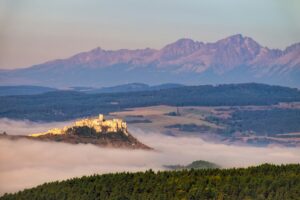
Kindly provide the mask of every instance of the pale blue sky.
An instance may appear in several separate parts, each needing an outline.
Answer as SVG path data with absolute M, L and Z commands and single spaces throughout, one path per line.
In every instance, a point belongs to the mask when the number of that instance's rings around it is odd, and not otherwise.
M 106 0 L 53 0 L 49 1 L 33 0 L 0 0 L 0 69 L 9 68 L 25 67 L 56 58 L 64 58 L 76 53 L 100 46 L 106 49 L 112 49 L 127 48 L 131 49 L 148 47 L 153 48 L 159 48 L 180 38 L 191 38 L 198 41 L 211 42 L 238 33 L 251 37 L 264 46 L 282 49 L 291 44 L 300 41 L 300 0 L 294 0 Z

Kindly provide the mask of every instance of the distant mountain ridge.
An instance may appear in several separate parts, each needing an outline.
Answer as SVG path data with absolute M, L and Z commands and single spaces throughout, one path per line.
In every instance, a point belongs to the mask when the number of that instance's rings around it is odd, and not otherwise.
M 183 87 L 184 85 L 172 83 L 168 83 L 159 85 L 155 85 L 151 86 L 143 83 L 129 83 L 127 84 L 119 85 L 108 87 L 97 88 L 89 87 L 72 87 L 64 89 L 53 88 L 38 86 L 23 85 L 17 86 L 0 86 L 0 96 L 4 96 L 25 95 L 30 95 L 41 94 L 49 92 L 60 91 L 74 91 L 86 93 L 91 94 L 112 93 L 136 92 L 139 91 L 153 91 L 158 90 L 175 88 L 179 87 Z
M 80 53 L 66 59 L 55 60 L 23 69 L 2 71 L 0 73 L 0 84 L 30 84 L 57 87 L 60 86 L 72 86 L 76 85 L 85 86 L 109 86 L 121 84 L 128 82 L 142 82 L 148 84 L 160 84 L 169 82 L 185 84 L 208 84 L 225 83 L 258 82 L 272 84 L 276 84 L 300 87 L 300 81 L 300 43 L 294 44 L 283 50 L 275 49 L 270 49 L 261 45 L 251 38 L 238 34 L 210 43 L 206 43 L 194 41 L 190 39 L 181 39 L 158 50 L 148 48 L 134 50 L 122 49 L 114 51 L 104 50 L 99 47 L 87 52 Z
M 23 85 L 25 86 L 0 86 L 0 96 L 4 96 L 19 95 L 29 95 L 40 94 L 48 92 L 56 91 L 58 89 L 53 88 L 37 86 L 27 86 Z
M 101 93 L 113 93 L 128 92 L 147 91 L 152 91 L 166 89 L 181 87 L 185 86 L 184 85 L 172 83 L 158 85 L 150 86 L 146 84 L 142 83 L 128 83 L 130 84 L 126 84 L 109 87 L 105 87 L 97 89 L 92 89 L 88 91 L 85 92 L 88 93 L 92 94 Z

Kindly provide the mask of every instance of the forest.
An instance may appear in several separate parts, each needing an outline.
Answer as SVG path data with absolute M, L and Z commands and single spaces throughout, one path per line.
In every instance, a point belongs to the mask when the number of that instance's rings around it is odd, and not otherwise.
M 33 121 L 62 121 L 90 116 L 94 116 L 100 113 L 106 114 L 110 112 L 123 110 L 127 108 L 161 105 L 180 106 L 233 106 L 256 105 L 272 105 L 281 102 L 289 102 L 300 101 L 300 90 L 291 88 L 278 86 L 271 86 L 263 84 L 249 83 L 247 84 L 238 84 L 216 85 L 189 86 L 153 91 L 146 91 L 122 93 L 92 94 L 70 91 L 58 91 L 35 95 L 24 95 L 0 97 L 0 117 L 5 117 L 13 119 L 25 119 Z
M 275 109 L 257 110 L 235 110 L 229 118 L 223 118 L 212 116 L 207 117 L 206 120 L 226 127 L 226 129 L 220 131 L 221 134 L 231 135 L 236 132 L 250 133 L 254 133 L 257 135 L 262 135 L 275 136 L 278 134 L 287 133 L 291 133 L 300 131 L 300 109 L 281 109 L 273 108 Z
M 176 199 L 187 200 L 216 199 L 220 200 L 231 199 L 255 200 L 266 199 L 274 200 L 293 199 L 300 199 L 300 164 L 277 165 L 267 164 L 254 167 L 225 169 L 197 169 L 170 171 L 161 171 L 155 172 L 151 170 L 144 172 L 131 173 L 127 172 L 101 175 L 86 176 L 59 182 L 46 183 L 37 187 L 12 194 L 6 194 L 0 198 L 2 200 L 27 199 L 36 200 L 51 199 L 55 200 L 66 199 L 74 200 L 81 199 L 102 199 L 125 200 L 129 199 L 138 200 L 154 200 Z

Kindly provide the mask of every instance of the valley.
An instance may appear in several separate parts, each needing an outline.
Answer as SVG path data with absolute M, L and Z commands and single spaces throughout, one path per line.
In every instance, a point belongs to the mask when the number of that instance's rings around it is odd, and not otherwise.
M 130 109 L 126 111 L 111 113 L 112 116 L 124 118 L 130 125 L 141 129 L 173 136 L 196 136 L 209 141 L 220 142 L 230 144 L 234 143 L 238 145 L 245 144 L 259 146 L 273 145 L 294 146 L 300 146 L 300 128 L 299 124 L 300 118 L 300 103 L 283 103 L 283 104 L 268 106 L 233 106 L 211 107 L 188 107 L 156 106 Z
M 33 95 L 26 95 L 4 96 L 0 97 L 0 117 L 18 120 L 27 120 L 35 122 L 59 122 L 97 116 L 100 112 L 112 118 L 122 118 L 133 127 L 172 136 L 196 136 L 211 141 L 229 144 L 245 144 L 257 146 L 280 145 L 292 147 L 299 146 L 300 120 L 300 93 L 298 89 L 278 86 L 273 86 L 262 84 L 248 83 L 246 84 L 228 84 L 220 85 L 184 86 L 163 89 L 129 92 L 118 92 L 93 94 L 75 91 L 56 91 Z M 11 130 L 1 130 L 9 134 Z
M 87 117 L 95 116 L 100 113 L 107 114 L 111 112 L 121 111 L 130 108 L 145 107 L 161 105 L 176 106 L 182 107 L 191 106 L 206 106 L 210 107 L 217 106 L 247 106 L 251 105 L 255 106 L 272 105 L 291 102 L 300 102 L 300 90 L 293 88 L 253 83 L 246 83 L 242 84 L 203 85 L 195 86 L 187 86 L 149 91 L 123 92 L 95 94 L 89 94 L 82 92 L 65 90 L 33 95 L 0 96 L 0 117 L 21 120 L 27 120 L 39 122 L 43 122 L 64 121 Z
M 90 1 L 78 0 L 74 1 L 0 0 L 0 200 L 196 200 L 300 200 L 300 0 L 243 1 L 195 0 L 154 0 Z

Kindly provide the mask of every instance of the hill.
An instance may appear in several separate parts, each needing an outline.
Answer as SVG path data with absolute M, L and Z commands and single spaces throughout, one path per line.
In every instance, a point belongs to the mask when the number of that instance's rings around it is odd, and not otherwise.
M 158 50 L 149 48 L 133 50 L 123 49 L 113 51 L 111 50 L 105 50 L 99 47 L 86 52 L 79 53 L 68 58 L 49 61 L 44 63 L 21 69 L 11 70 L 2 70 L 0 73 L 0 85 L 31 84 L 54 87 L 69 87 L 80 84 L 80 86 L 105 87 L 124 84 L 129 80 L 132 82 L 141 82 L 152 85 L 172 82 L 189 85 L 230 83 L 253 82 L 299 87 L 300 83 L 299 79 L 300 73 L 300 43 L 294 44 L 282 50 L 276 49 L 270 49 L 261 45 L 251 38 L 237 34 L 214 42 L 208 43 L 200 42 L 184 38 L 167 45 Z
M 48 92 L 56 91 L 58 89 L 53 88 L 37 86 L 31 86 L 25 85 L 23 86 L 0 86 L 0 96 L 4 96 L 19 95 L 29 95 L 40 94 Z
M 297 89 L 277 86 L 273 86 L 261 84 L 250 83 L 248 84 L 239 84 L 217 85 L 187 86 L 162 90 L 121 93 L 93 94 L 87 94 L 79 92 L 67 91 L 50 92 L 45 94 L 36 95 L 0 97 L 0 117 L 5 117 L 15 119 L 26 119 L 34 121 L 62 121 L 72 119 L 98 115 L 98 113 L 102 113 L 106 114 L 110 112 L 123 110 L 129 108 L 160 105 L 181 106 L 233 106 L 256 105 L 272 105 L 281 102 L 291 102 L 300 101 L 300 91 Z
M 277 166 L 275 165 L 265 164 L 260 166 L 254 167 L 235 169 L 220 169 L 169 171 L 155 173 L 151 170 L 145 172 L 129 173 L 122 173 L 99 175 L 71 179 L 66 181 L 47 183 L 34 188 L 25 190 L 14 194 L 6 194 L 0 198 L 1 200 L 44 199 L 108 199 L 133 199 L 199 199 L 271 199 L 275 200 L 290 199 L 299 199 L 300 193 L 300 164 L 293 164 Z
M 75 87 L 71 87 L 64 89 L 51 88 L 47 87 L 37 86 L 22 85 L 18 86 L 0 86 L 0 96 L 25 95 L 43 94 L 44 93 L 56 91 L 74 91 L 86 93 L 90 94 L 111 93 L 129 92 L 146 91 L 152 91 L 166 89 L 181 87 L 184 86 L 180 84 L 170 83 L 168 83 L 159 85 L 155 85 L 151 86 L 146 84 L 140 83 L 127 83 L 129 84 L 116 85 L 118 86 L 104 87 L 99 88 L 93 87 L 81 87 L 79 86 Z
M 85 92 L 90 94 L 105 93 L 113 93 L 128 92 L 147 91 L 152 91 L 166 89 L 181 87 L 184 85 L 172 83 L 158 85 L 150 86 L 146 84 L 142 83 L 128 83 L 130 84 L 125 84 L 109 87 L 105 87 L 97 89 L 92 89 Z
M 73 126 L 66 126 L 61 129 L 57 128 L 53 128 L 45 132 L 41 133 L 34 133 L 27 136 L 15 135 L 7 135 L 6 133 L 0 134 L 0 138 L 13 140 L 20 139 L 26 139 L 42 141 L 62 142 L 66 143 L 77 144 L 81 143 L 84 144 L 91 144 L 102 147 L 124 148 L 131 149 L 141 149 L 150 150 L 151 148 L 145 145 L 140 142 L 128 132 L 126 122 L 120 119 L 104 119 L 104 116 L 100 114 L 98 118 L 86 119 L 79 120 L 75 122 Z
M 49 134 L 38 137 L 34 137 L 17 135 L 8 135 L 0 134 L 0 139 L 7 139 L 12 140 L 25 139 L 38 141 L 53 142 L 60 142 L 74 144 L 90 144 L 95 145 L 101 147 L 129 149 L 138 149 L 151 150 L 151 148 L 144 144 L 138 141 L 135 137 L 130 134 L 126 135 L 122 132 L 107 132 L 106 134 L 102 134 L 96 133 L 93 129 L 86 127 L 80 128 L 76 127 L 71 130 L 69 130 L 68 134 L 58 135 L 53 135 Z
M 164 165 L 165 168 L 173 170 L 177 170 L 190 169 L 211 169 L 220 168 L 220 166 L 214 163 L 213 163 L 206 161 L 200 160 L 196 160 L 198 161 L 193 161 L 193 162 L 185 166 L 183 165 Z

